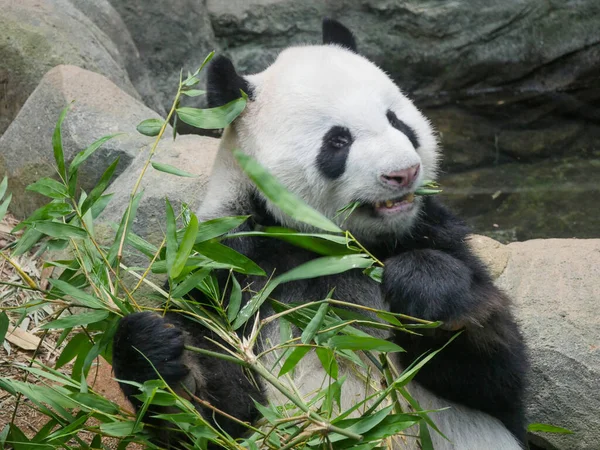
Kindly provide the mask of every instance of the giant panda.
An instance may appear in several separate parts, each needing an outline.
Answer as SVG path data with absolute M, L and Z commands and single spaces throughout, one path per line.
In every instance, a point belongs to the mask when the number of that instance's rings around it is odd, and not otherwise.
M 272 296 L 284 302 L 323 300 L 334 286 L 337 299 L 444 323 L 443 328 L 433 329 L 422 337 L 400 332 L 392 338 L 407 352 L 397 354 L 399 367 L 405 367 L 428 350 L 441 348 L 458 329 L 464 332 L 422 368 L 408 388 L 423 409 L 450 408 L 431 416 L 448 440 L 432 432 L 435 450 L 509 450 L 527 448 L 523 399 L 527 360 L 523 339 L 511 312 L 509 299 L 494 286 L 488 272 L 466 243 L 468 228 L 434 198 L 413 195 L 423 180 L 435 179 L 440 156 L 436 136 L 431 124 L 381 69 L 358 53 L 354 35 L 336 20 L 323 21 L 323 44 L 287 47 L 268 68 L 259 74 L 240 76 L 229 59 L 216 56 L 208 69 L 207 95 L 210 106 L 220 106 L 247 93 L 249 101 L 244 112 L 224 132 L 207 192 L 198 215 L 205 220 L 226 216 L 247 215 L 251 217 L 238 231 L 249 231 L 265 226 L 282 226 L 311 232 L 310 228 L 290 218 L 260 194 L 235 162 L 231 150 L 237 148 L 257 159 L 291 191 L 330 219 L 344 206 L 357 200 L 361 204 L 343 224 L 370 252 L 385 263 L 381 285 L 357 270 L 331 276 L 281 285 Z M 183 386 L 240 421 L 253 422 L 259 417 L 253 401 L 281 401 L 271 390 L 250 382 L 238 365 L 183 350 L 186 343 L 217 350 L 209 332 L 175 314 L 163 317 L 146 311 L 122 318 L 114 338 L 113 363 L 116 379 L 141 382 L 156 378 L 154 370 L 136 349 L 145 355 L 174 389 Z M 266 238 L 246 237 L 222 241 L 259 264 L 268 273 L 283 273 L 317 256 L 309 251 Z M 317 360 L 308 354 L 295 372 L 295 383 L 304 393 L 319 386 L 326 375 Z M 233 436 L 239 436 L 245 429 L 235 422 L 213 418 L 211 412 L 197 405 L 198 410 Z M 342 398 L 347 408 L 364 382 L 348 378 Z M 174 433 L 162 432 L 156 437 L 163 445 L 176 447 L 179 438 Z M 420 449 L 418 442 L 409 436 L 394 443 L 394 448 Z M 259 290 L 266 278 L 249 276 L 239 282 Z M 122 390 L 138 408 L 137 389 L 123 382 Z M 262 332 L 277 343 L 275 324 Z M 270 313 L 264 305 L 261 316 Z

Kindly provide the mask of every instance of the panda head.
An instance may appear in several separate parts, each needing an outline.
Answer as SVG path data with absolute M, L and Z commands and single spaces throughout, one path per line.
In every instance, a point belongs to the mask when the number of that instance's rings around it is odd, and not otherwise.
M 338 210 L 355 201 L 361 204 L 342 225 L 363 240 L 407 233 L 421 208 L 421 198 L 412 194 L 424 180 L 435 179 L 439 154 L 435 134 L 429 122 L 386 74 L 374 64 L 357 53 L 354 35 L 338 22 L 326 19 L 323 24 L 323 45 L 310 45 L 287 48 L 277 58 L 274 63 L 261 73 L 247 76 L 238 75 L 230 60 L 221 56 L 213 60 L 208 72 L 208 99 L 210 106 L 219 106 L 240 97 L 240 88 L 251 98 L 245 110 L 225 132 L 220 157 L 225 159 L 231 148 L 237 148 L 254 157 L 290 190 L 329 218 L 333 218 Z M 220 201 L 213 197 L 223 191 L 223 176 L 231 187 L 237 182 L 230 178 L 237 176 L 231 164 L 217 163 L 217 171 L 227 171 L 216 175 L 220 179 L 220 188 L 209 189 L 210 204 Z M 284 216 L 275 206 L 267 202 L 267 208 L 283 225 L 303 229 L 301 225 Z

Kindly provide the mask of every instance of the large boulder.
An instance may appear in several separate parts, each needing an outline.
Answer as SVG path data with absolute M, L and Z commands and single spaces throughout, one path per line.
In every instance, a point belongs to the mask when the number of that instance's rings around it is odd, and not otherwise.
M 0 133 L 4 132 L 21 108 L 44 74 L 57 65 L 62 64 L 72 64 L 104 75 L 133 97 L 140 98 L 127 74 L 116 46 L 110 38 L 68 0 L 18 0 L 0 0 L 0 81 L 2 100 L 0 104 Z
M 25 191 L 26 186 L 42 177 L 55 175 L 52 147 L 52 135 L 61 110 L 70 103 L 74 102 L 63 125 L 63 141 L 65 158 L 68 162 L 79 152 L 101 137 L 116 133 L 125 133 L 106 143 L 79 168 L 81 187 L 88 191 L 96 184 L 105 169 L 118 156 L 120 160 L 116 174 L 120 174 L 152 139 L 141 135 L 135 130 L 138 123 L 149 118 L 159 118 L 158 114 L 149 109 L 138 100 L 130 96 L 109 80 L 101 75 L 73 66 L 58 66 L 47 73 L 22 108 L 18 116 L 0 139 L 0 173 L 7 173 L 9 180 L 9 189 L 13 196 L 11 212 L 22 219 L 47 201 L 45 197 Z
M 600 160 L 594 159 L 587 160 L 570 157 L 560 160 L 550 160 L 532 164 L 502 164 L 495 167 L 477 169 L 443 176 L 441 181 L 444 191 L 441 197 L 479 232 L 504 242 L 550 237 L 596 238 L 600 229 L 600 217 L 598 211 Z
M 545 449 L 575 450 L 597 450 L 600 442 L 600 318 L 598 311 L 600 284 L 600 239 L 579 240 L 575 239 L 544 239 L 509 244 L 506 248 L 511 251 L 508 264 L 496 283 L 514 299 L 517 318 L 520 323 L 529 347 L 532 367 L 527 405 L 527 414 L 530 422 L 539 422 L 564 427 L 575 433 L 571 435 L 541 434 L 533 439 L 536 444 Z
M 338 18 L 356 33 L 360 51 L 386 70 L 413 97 L 440 130 L 447 152 L 444 164 L 446 169 L 461 169 L 512 160 L 531 161 L 551 155 L 598 154 L 599 131 L 598 112 L 592 105 L 599 100 L 600 58 L 600 3 L 596 0 L 509 0 L 501 2 L 486 0 L 463 0 L 448 2 L 424 2 L 420 0 L 333 1 L 255 0 L 235 1 L 207 0 L 216 40 L 233 58 L 242 70 L 251 72 L 261 70 L 272 61 L 281 48 L 293 43 L 316 42 L 319 37 L 321 16 Z
M 181 70 L 193 72 L 200 66 L 209 52 L 215 49 L 215 43 L 205 1 L 191 0 L 175 0 L 168 3 L 144 0 L 109 0 L 122 17 L 130 32 L 145 64 L 152 75 L 152 82 L 163 108 L 168 110 L 171 106 L 176 91 Z
M 138 50 L 124 21 L 108 0 L 70 0 L 72 4 L 83 13 L 101 30 L 112 40 L 118 50 L 118 54 L 114 56 L 118 63 L 126 69 L 131 81 L 148 107 L 162 114 L 166 113 L 153 85 L 147 69 L 142 61 Z
M 150 165 L 147 169 L 139 186 L 139 192 L 143 192 L 133 224 L 133 232 L 158 245 L 163 239 L 166 220 L 165 198 L 168 198 L 177 213 L 185 202 L 192 212 L 197 211 L 203 198 L 220 140 L 208 137 L 191 135 L 184 135 L 174 140 L 166 138 L 160 142 L 152 161 L 169 165 L 195 175 L 195 177 L 181 177 L 156 170 Z M 119 223 L 129 203 L 131 193 L 148 159 L 148 152 L 141 152 L 127 169 L 112 183 L 107 192 L 114 194 L 109 205 L 98 221 L 109 226 Z M 106 230 L 110 233 L 112 228 Z

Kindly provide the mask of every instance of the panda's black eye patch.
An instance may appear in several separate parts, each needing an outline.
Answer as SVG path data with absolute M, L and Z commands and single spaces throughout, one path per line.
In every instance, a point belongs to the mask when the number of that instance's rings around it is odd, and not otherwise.
M 409 126 L 398 118 L 394 112 L 388 109 L 386 116 L 391 126 L 406 135 L 415 149 L 419 148 L 419 142 L 416 134 L 414 130 Z
M 320 151 L 316 162 L 319 170 L 328 178 L 335 179 L 341 176 L 344 172 L 349 151 L 353 141 L 353 137 L 347 128 L 340 126 L 334 126 L 324 135 Z

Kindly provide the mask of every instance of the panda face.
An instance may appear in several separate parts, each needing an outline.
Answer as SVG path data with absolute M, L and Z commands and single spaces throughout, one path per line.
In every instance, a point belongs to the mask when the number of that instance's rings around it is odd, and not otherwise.
M 412 194 L 425 179 L 435 179 L 438 156 L 437 144 L 431 125 L 384 72 L 360 55 L 335 45 L 294 47 L 285 50 L 269 68 L 260 74 L 245 77 L 251 88 L 253 99 L 242 116 L 235 123 L 238 144 L 242 149 L 255 157 L 290 190 L 331 219 L 337 211 L 353 201 L 361 204 L 343 225 L 362 239 L 383 234 L 402 234 L 409 229 L 420 208 L 420 199 Z M 299 227 L 279 214 L 271 204 L 270 209 L 285 225 Z

